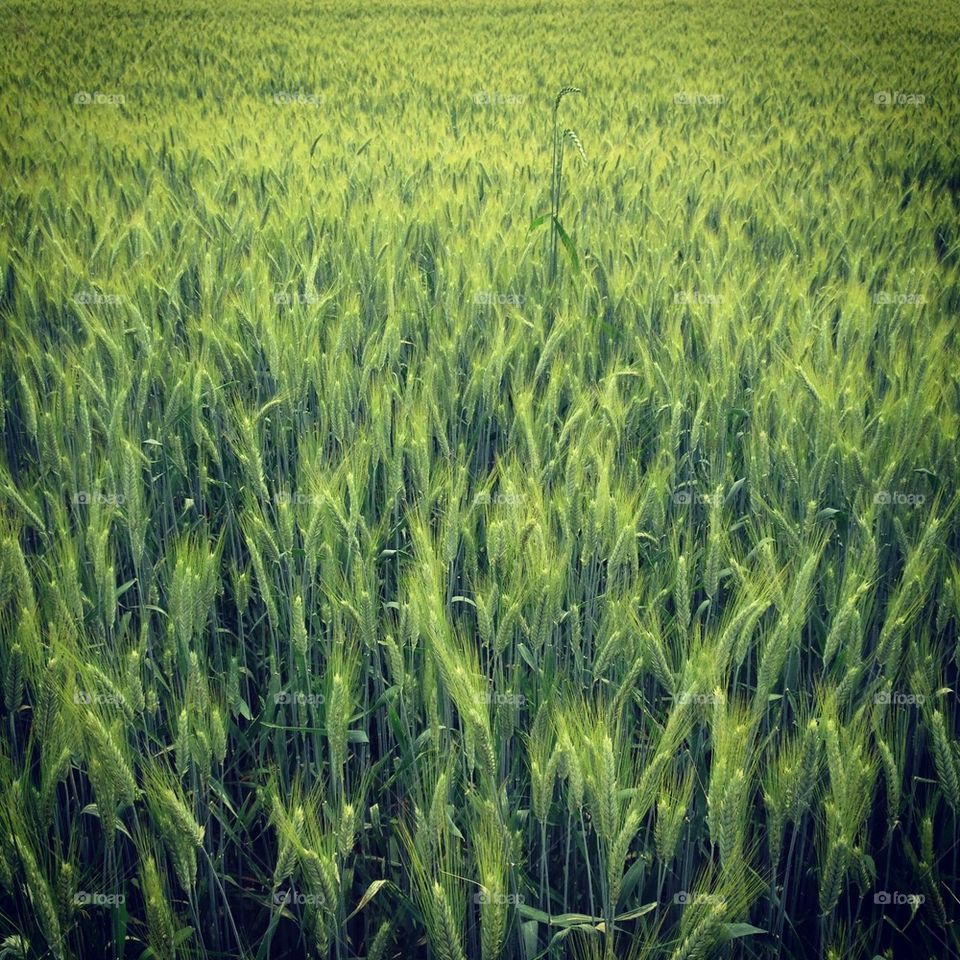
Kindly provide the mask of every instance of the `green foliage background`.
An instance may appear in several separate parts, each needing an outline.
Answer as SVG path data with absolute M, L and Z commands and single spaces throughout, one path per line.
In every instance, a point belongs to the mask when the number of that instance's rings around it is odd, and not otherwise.
M 958 530 L 958 21 L 947 2 L 674 3 L 172 2 L 3 5 L 0 212 L 0 958 L 435 958 L 955 956 L 960 749 L 957 739 Z M 573 83 L 558 112 L 586 149 L 565 152 L 559 214 L 570 240 L 552 277 L 548 232 L 528 229 L 550 206 L 553 98 Z

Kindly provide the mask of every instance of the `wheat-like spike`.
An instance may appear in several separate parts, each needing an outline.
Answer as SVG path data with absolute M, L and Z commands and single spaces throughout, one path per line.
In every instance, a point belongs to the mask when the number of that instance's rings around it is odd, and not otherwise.
M 900 775 L 891 748 L 878 735 L 877 744 L 880 755 L 884 773 L 888 830 L 893 830 L 899 816 L 901 785 Z
M 558 110 L 561 100 L 568 95 L 577 94 L 582 94 L 582 89 L 575 86 L 562 86 L 556 96 L 553 107 L 554 111 Z
M 576 132 L 568 128 L 563 131 L 564 139 L 573 144 L 584 163 L 587 163 L 587 156 L 580 140 Z
M 335 911 L 337 903 L 328 899 L 326 889 L 327 888 L 321 856 L 315 850 L 303 848 L 298 851 L 297 857 L 304 880 L 310 891 L 320 899 L 320 905 L 324 911 Z
M 685 555 L 679 555 L 675 576 L 674 601 L 679 624 L 682 630 L 686 631 L 689 627 L 691 616 L 690 601 L 691 603 L 689 576 L 687 568 L 687 559 Z
M 33 852 L 26 840 L 20 837 L 14 837 L 13 839 L 26 875 L 28 893 L 36 911 L 36 916 L 43 936 L 54 957 L 60 960 L 64 957 L 64 946 L 62 936 L 62 930 L 49 884 L 39 867 Z
M 347 732 L 351 711 L 347 678 L 341 670 L 332 674 L 327 714 L 327 732 L 333 773 L 338 782 L 342 778 L 347 756 Z
M 441 884 L 435 881 L 432 888 L 433 896 L 433 914 L 434 918 L 432 944 L 440 960 L 467 960 L 463 950 L 459 931 L 447 898 L 446 892 Z
M 725 903 L 712 901 L 671 955 L 671 960 L 706 960 L 717 939 L 721 922 L 727 910 Z
M 228 737 L 223 714 L 219 706 L 212 705 L 209 712 L 210 742 L 212 754 L 218 765 L 222 768 L 225 760 L 228 747 Z
M 301 659 L 305 659 L 307 655 L 308 644 L 307 633 L 304 618 L 304 604 L 302 595 L 298 593 L 294 598 L 291 611 L 291 640 L 295 651 Z
M 382 922 L 377 932 L 372 941 L 365 960 L 385 960 L 386 954 L 393 936 L 394 930 L 394 922 L 390 918 Z
M 20 643 L 14 642 L 8 651 L 4 674 L 4 683 L 3 690 L 5 707 L 10 714 L 14 714 L 20 707 L 23 699 L 24 689 L 23 660 L 23 653 Z
M 843 878 L 846 873 L 850 855 L 850 850 L 845 838 L 839 837 L 829 842 L 827 856 L 821 870 L 820 876 L 819 899 L 821 915 L 827 915 L 834 909 L 841 893 Z
M 94 712 L 87 710 L 83 715 L 87 746 L 91 756 L 95 756 L 104 774 L 108 778 L 113 792 L 119 801 L 125 805 L 133 803 L 139 794 L 136 779 L 125 752 L 125 744 L 115 732 L 106 728 L 100 719 Z
M 627 815 L 625 822 L 610 846 L 608 853 L 607 867 L 608 871 L 607 879 L 611 904 L 615 905 L 619 898 L 621 885 L 623 878 L 623 870 L 630 845 L 637 834 L 642 820 L 639 810 L 633 809 Z
M 947 734 L 944 719 L 940 710 L 934 710 L 930 720 L 930 727 L 932 735 L 934 760 L 938 776 L 943 787 L 945 796 L 952 809 L 956 811 L 960 809 L 960 774 L 958 768 L 957 759 L 951 747 L 951 742 Z
M 140 869 L 141 889 L 145 907 L 148 942 L 158 960 L 175 960 L 175 924 L 174 917 L 164 890 L 159 871 L 154 857 L 148 854 L 141 854 Z

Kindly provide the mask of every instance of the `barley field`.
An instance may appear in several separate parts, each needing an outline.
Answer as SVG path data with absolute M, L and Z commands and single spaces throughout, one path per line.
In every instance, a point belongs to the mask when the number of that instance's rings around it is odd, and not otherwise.
M 960 957 L 960 530 L 957 519 L 960 393 L 960 20 L 947 0 L 704 0 L 486 0 L 185 0 L 3 3 L 0 85 L 0 960 L 700 960 L 765 957 L 888 960 Z

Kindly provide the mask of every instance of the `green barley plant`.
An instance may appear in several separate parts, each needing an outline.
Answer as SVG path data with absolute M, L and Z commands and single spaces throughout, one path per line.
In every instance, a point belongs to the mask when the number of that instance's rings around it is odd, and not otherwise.
M 563 86 L 558 92 L 553 103 L 552 113 L 550 213 L 534 220 L 530 229 L 534 230 L 547 223 L 550 227 L 548 274 L 549 281 L 553 282 L 557 275 L 557 266 L 558 242 L 562 244 L 570 260 L 571 266 L 575 273 L 579 266 L 579 261 L 574 243 L 560 219 L 560 211 L 562 196 L 562 182 L 564 151 L 567 144 L 576 150 L 582 160 L 586 164 L 586 154 L 579 137 L 575 131 L 569 128 L 562 128 L 559 124 L 559 111 L 562 100 L 569 95 L 582 94 L 582 90 L 575 86 Z

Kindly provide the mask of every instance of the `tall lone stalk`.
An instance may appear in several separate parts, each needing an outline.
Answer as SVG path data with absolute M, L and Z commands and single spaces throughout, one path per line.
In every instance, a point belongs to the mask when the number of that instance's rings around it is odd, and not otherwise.
M 585 162 L 586 155 L 578 136 L 571 128 L 560 129 L 558 118 L 559 107 L 563 98 L 569 94 L 580 94 L 583 90 L 574 86 L 565 86 L 560 89 L 554 101 L 553 112 L 552 157 L 550 211 L 550 223 L 551 229 L 550 242 L 549 279 L 552 283 L 557 275 L 557 248 L 558 239 L 564 244 L 575 264 L 575 252 L 571 241 L 563 227 L 559 218 L 561 198 L 564 145 L 568 139 L 574 145 Z

